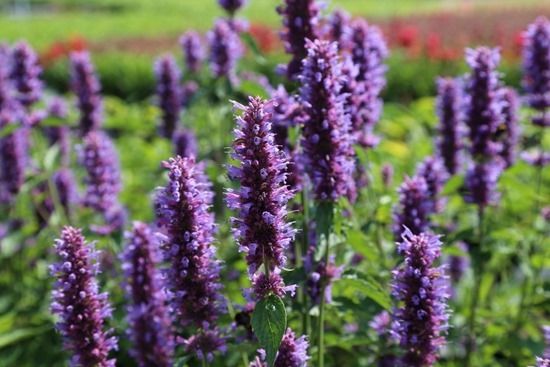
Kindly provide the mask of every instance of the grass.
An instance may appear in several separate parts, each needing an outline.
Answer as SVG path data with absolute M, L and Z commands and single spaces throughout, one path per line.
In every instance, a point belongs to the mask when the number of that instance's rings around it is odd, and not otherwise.
M 76 35 L 82 36 L 92 41 L 108 41 L 116 38 L 135 37 L 148 37 L 162 35 L 178 34 L 188 28 L 195 28 L 204 31 L 211 26 L 213 19 L 223 14 L 215 0 L 159 0 L 155 1 L 145 0 L 98 0 L 86 2 L 79 0 L 40 0 L 41 4 L 56 6 L 64 11 L 47 11 L 37 12 L 30 15 L 12 15 L 5 13 L 0 16 L 1 41 L 14 41 L 20 39 L 26 39 L 34 46 L 40 49 L 54 41 Z M 519 5 L 517 0 L 490 0 L 468 3 L 456 1 L 426 0 L 393 0 L 384 2 L 373 0 L 333 0 L 330 7 L 342 7 L 357 15 L 375 18 L 382 18 L 440 11 L 452 11 L 463 8 L 473 8 L 497 6 L 514 6 L 550 5 L 550 0 L 525 0 Z M 251 21 L 274 26 L 280 25 L 280 19 L 275 9 L 281 0 L 251 0 L 242 15 Z

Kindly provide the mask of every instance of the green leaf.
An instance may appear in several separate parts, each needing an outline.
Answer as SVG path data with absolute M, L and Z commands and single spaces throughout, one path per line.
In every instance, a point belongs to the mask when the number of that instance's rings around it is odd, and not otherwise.
M 375 246 L 372 242 L 362 231 L 355 229 L 348 230 L 347 237 L 348 242 L 354 251 L 359 253 L 364 256 L 370 261 L 378 261 L 378 255 L 377 250 Z
M 41 334 L 50 329 L 51 327 L 49 324 L 44 326 L 29 328 L 17 329 L 10 332 L 6 334 L 0 336 L 0 349 L 3 348 L 27 338 Z
M 259 341 L 261 346 L 266 352 L 266 359 L 269 366 L 273 366 L 277 352 L 286 328 L 287 320 L 286 310 L 283 302 L 280 297 L 274 295 L 270 295 L 257 303 L 253 313 L 251 322 L 253 330 Z
M 391 301 L 381 284 L 368 275 L 362 274 L 360 278 L 353 275 L 346 275 L 340 279 L 335 281 L 333 287 L 333 292 L 335 296 L 342 296 L 354 300 L 356 303 L 361 301 L 361 299 L 365 297 L 369 298 L 388 311 L 391 307 Z

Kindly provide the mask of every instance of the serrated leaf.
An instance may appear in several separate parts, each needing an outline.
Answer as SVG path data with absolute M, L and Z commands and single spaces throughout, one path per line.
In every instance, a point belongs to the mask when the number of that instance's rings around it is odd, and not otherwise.
M 251 323 L 254 332 L 259 341 L 260 345 L 266 352 L 266 359 L 268 366 L 273 366 L 277 352 L 284 334 L 286 328 L 287 320 L 286 310 L 283 302 L 280 297 L 274 295 L 270 295 L 257 303 L 253 313 Z
M 378 261 L 378 256 L 376 247 L 372 243 L 363 232 L 359 230 L 353 229 L 348 231 L 347 236 L 348 243 L 349 243 L 354 251 L 359 253 L 364 256 L 370 261 Z
M 348 275 L 334 282 L 333 289 L 334 294 L 346 297 L 359 302 L 362 297 L 366 297 L 371 299 L 382 307 L 388 311 L 391 307 L 391 301 L 381 285 L 372 278 L 365 275 L 364 279 Z

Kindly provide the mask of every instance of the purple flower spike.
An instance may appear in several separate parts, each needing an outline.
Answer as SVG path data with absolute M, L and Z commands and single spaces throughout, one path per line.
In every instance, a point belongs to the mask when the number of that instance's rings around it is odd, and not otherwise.
M 352 145 L 351 125 L 349 117 L 345 112 L 346 95 L 341 92 L 343 80 L 343 75 L 337 53 L 337 44 L 324 41 L 314 41 L 306 40 L 308 55 L 304 62 L 303 72 L 300 79 L 302 85 L 300 89 L 301 100 L 307 117 L 303 129 L 302 143 L 304 154 L 304 165 L 313 185 L 315 199 L 322 201 L 334 201 L 346 195 L 350 190 L 350 186 L 353 182 L 353 176 L 355 160 Z
M 319 7 L 315 0 L 285 0 L 285 3 L 277 8 L 277 12 L 282 16 L 284 29 L 281 33 L 281 38 L 284 44 L 285 50 L 292 58 L 286 67 L 286 74 L 289 79 L 293 80 L 300 74 L 303 66 L 303 60 L 308 54 L 308 48 L 306 40 L 316 40 L 318 31 L 316 29 L 318 21 Z
M 440 196 L 442 189 L 448 178 L 448 175 L 444 166 L 441 160 L 430 156 L 424 159 L 417 167 L 417 175 L 423 178 L 426 182 L 428 190 L 429 199 L 432 206 L 432 211 L 435 213 L 443 211 L 444 201 Z
M 38 57 L 32 48 L 26 42 L 20 42 L 14 46 L 12 53 L 12 59 L 10 75 L 16 91 L 16 98 L 23 106 L 28 107 L 39 100 L 41 96 L 43 86 L 40 77 L 42 70 L 39 64 Z
M 398 189 L 399 195 L 399 202 L 393 211 L 393 230 L 395 238 L 399 239 L 405 227 L 409 229 L 412 233 L 417 234 L 428 231 L 430 226 L 429 216 L 433 213 L 433 205 L 430 199 L 430 193 L 428 185 L 425 179 L 419 176 L 415 176 L 411 178 L 407 177 Z
M 233 16 L 235 12 L 245 5 L 246 4 L 246 0 L 218 0 L 219 5 L 230 15 Z
M 166 276 L 170 293 L 171 309 L 179 325 L 202 328 L 195 337 L 200 339 L 200 335 L 205 336 L 215 332 L 214 327 L 218 318 L 225 310 L 225 302 L 221 294 L 220 271 L 219 261 L 215 259 L 214 235 L 215 229 L 214 216 L 210 211 L 213 195 L 201 164 L 196 164 L 194 157 L 184 158 L 178 156 L 163 163 L 168 171 L 168 184 L 158 189 L 155 204 L 157 219 L 157 224 L 166 236 L 161 246 L 165 260 L 169 265 Z M 209 348 L 201 350 L 205 355 L 210 352 Z
M 176 132 L 173 138 L 174 152 L 176 156 L 187 157 L 196 157 L 198 152 L 198 147 L 195 135 L 191 130 L 183 129 Z
M 80 112 L 79 128 L 81 136 L 85 136 L 89 132 L 100 128 L 103 120 L 103 104 L 100 92 L 101 86 L 88 52 L 83 52 L 71 53 L 71 87 L 77 98 L 77 107 Z
M 123 267 L 126 283 L 124 287 L 129 304 L 127 317 L 130 328 L 128 333 L 133 345 L 131 353 L 140 367 L 152 366 L 167 367 L 172 366 L 172 361 L 174 342 L 165 294 L 163 289 L 164 285 L 160 272 L 156 267 L 161 260 L 158 250 L 158 243 L 152 231 L 146 224 L 139 222 L 134 222 L 132 231 L 126 233 L 126 247 L 122 255 Z
M 324 295 L 326 303 L 332 303 L 332 285 L 335 280 L 339 279 L 343 271 L 343 267 L 335 266 L 333 257 L 329 261 L 328 265 L 325 265 L 324 261 L 320 261 L 315 265 L 313 269 L 308 269 L 309 276 L 306 282 L 308 295 L 310 296 L 313 304 L 319 304 L 321 300 L 321 291 L 323 287 L 325 287 L 325 291 Z
M 544 337 L 546 345 L 546 348 L 544 352 L 544 357 L 550 359 L 550 325 L 548 325 L 542 327 L 544 333 Z
M 550 115 L 546 112 L 550 105 L 550 21 L 544 17 L 539 17 L 533 23 L 529 25 L 524 35 L 523 64 L 524 75 L 523 80 L 523 87 L 526 93 L 527 101 L 528 105 L 537 111 L 537 115 L 533 118 L 534 125 L 550 127 Z
M 27 162 L 28 148 L 28 132 L 17 122 L 18 113 L 5 108 L 0 110 L 0 129 L 13 125 L 18 125 L 15 130 L 0 138 L 0 203 L 11 204 L 20 190 L 25 180 L 25 170 Z
M 215 78 L 226 77 L 233 85 L 238 82 L 235 71 L 237 62 L 242 56 L 244 51 L 243 46 L 239 38 L 238 34 L 227 20 L 219 19 L 215 23 L 213 29 L 208 32 L 207 36 L 210 48 L 209 53 L 209 59 L 211 71 Z
M 387 189 L 390 188 L 393 182 L 394 170 L 393 165 L 389 164 L 391 163 L 387 163 L 382 166 L 381 173 L 383 186 Z
M 60 318 L 56 326 L 63 337 L 65 349 L 72 353 L 71 365 L 86 367 L 115 367 L 115 359 L 107 359 L 110 351 L 117 348 L 116 338 L 110 336 L 111 331 L 104 331 L 105 320 L 111 317 L 112 311 L 107 298 L 107 293 L 100 293 L 96 278 L 99 272 L 98 253 L 91 244 L 87 243 L 80 230 L 72 227 L 65 227 L 61 233 L 61 238 L 55 241 L 55 249 L 60 261 L 50 267 L 52 275 L 57 278 L 52 295 L 51 311 Z
M 439 119 L 438 134 L 436 145 L 438 153 L 442 158 L 446 169 L 449 174 L 453 175 L 459 172 L 462 166 L 462 156 L 461 151 L 463 147 L 462 140 L 464 132 L 463 129 L 463 120 L 462 107 L 463 101 L 462 88 L 462 84 L 459 79 L 445 78 L 438 78 L 437 83 L 437 92 L 436 107 Z
M 537 357 L 536 362 L 537 362 L 536 367 L 550 367 L 550 358 L 541 358 Z
M 404 256 L 404 261 L 400 267 L 393 271 L 392 294 L 400 304 L 393 314 L 392 333 L 399 341 L 404 351 L 402 361 L 405 366 L 418 367 L 431 366 L 436 362 L 439 349 L 445 344 L 444 335 L 447 329 L 448 311 L 446 302 L 448 298 L 446 286 L 446 276 L 443 268 L 433 266 L 434 262 L 440 255 L 441 243 L 438 236 L 424 233 L 415 235 L 406 228 L 402 236 L 402 241 L 398 246 L 399 253 Z
M 266 112 L 266 103 L 259 98 L 250 98 L 247 107 L 234 102 L 234 107 L 245 112 L 235 118 L 237 126 L 234 131 L 233 158 L 239 162 L 239 166 L 230 166 L 229 176 L 240 183 L 240 189 L 235 191 L 229 190 L 226 197 L 228 206 L 238 211 L 238 216 L 231 219 L 233 226 L 233 234 L 238 243 L 240 251 L 245 252 L 249 271 L 256 294 L 260 298 L 271 291 L 276 294 L 280 294 L 283 284 L 278 272 L 286 263 L 285 253 L 294 236 L 294 230 L 287 220 L 287 203 L 293 196 L 286 183 L 286 171 L 288 163 L 286 155 L 275 145 L 273 132 L 271 130 L 271 115 Z M 262 264 L 270 269 L 271 279 L 266 279 L 265 275 L 255 275 Z
M 62 168 L 54 173 L 53 178 L 54 183 L 57 193 L 59 203 L 63 208 L 67 216 L 70 216 L 72 212 L 72 208 L 78 201 L 78 193 L 77 188 L 76 181 L 72 172 L 69 168 Z
M 470 153 L 475 161 L 491 159 L 499 150 L 499 144 L 492 139 L 495 133 L 499 123 L 503 120 L 502 109 L 502 104 L 499 93 L 501 85 L 498 73 L 496 69 L 500 61 L 500 54 L 498 49 L 492 49 L 484 47 L 474 49 L 466 49 L 466 60 L 472 72 L 467 76 L 466 82 L 465 109 L 465 122 L 469 129 Z
M 332 12 L 328 18 L 326 26 L 325 35 L 330 41 L 337 42 L 339 50 L 344 51 L 349 51 L 352 46 L 351 40 L 352 32 L 350 24 L 351 22 L 351 17 L 345 10 L 337 9 Z
M 296 337 L 295 333 L 288 327 L 280 344 L 274 365 L 274 367 L 307 367 L 307 362 L 310 358 L 307 353 L 308 343 L 306 336 Z M 250 363 L 249 367 L 267 367 L 267 363 L 265 361 L 265 350 L 259 350 L 259 356 L 254 361 Z
M 358 73 L 356 79 L 359 89 L 356 96 L 356 116 L 352 117 L 353 129 L 359 144 L 366 147 L 372 146 L 374 137 L 372 132 L 380 117 L 383 103 L 379 96 L 386 83 L 385 76 L 387 68 L 383 63 L 388 55 L 388 49 L 383 37 L 382 33 L 378 27 L 369 25 L 364 19 L 359 19 L 352 22 L 352 43 L 351 56 L 353 63 L 358 67 Z
M 104 214 L 118 206 L 118 195 L 121 189 L 120 167 L 119 166 L 118 155 L 114 145 L 109 137 L 103 131 L 92 131 L 85 136 L 84 141 L 79 153 L 79 160 L 86 170 L 87 174 L 85 181 L 87 187 L 84 199 L 84 205 Z
M 208 325 L 205 325 L 202 331 L 197 334 L 192 336 L 184 341 L 186 351 L 189 353 L 194 353 L 199 360 L 205 360 L 209 363 L 213 361 L 214 353 L 218 352 L 225 353 L 227 349 L 224 339 L 220 337 L 220 331 L 216 329 L 208 329 Z
M 195 73 L 199 71 L 202 63 L 204 59 L 204 51 L 200 36 L 198 32 L 194 31 L 187 31 L 180 39 L 180 45 L 182 49 L 184 57 L 185 64 L 188 72 Z
M 178 122 L 180 118 L 180 112 L 182 100 L 182 94 L 180 82 L 181 77 L 181 73 L 175 59 L 170 55 L 166 55 L 159 58 L 155 63 L 154 67 L 157 85 L 156 91 L 158 103 L 162 116 L 159 130 L 161 135 L 166 138 L 171 139 L 177 127 Z
M 499 153 L 500 156 L 504 161 L 506 169 L 515 163 L 517 153 L 516 150 L 520 136 L 518 119 L 519 104 L 517 92 L 510 88 L 504 88 L 501 90 L 503 107 L 503 115 L 504 119 L 497 129 L 496 137 L 501 143 L 501 149 Z
M 502 171 L 502 163 L 494 162 L 481 162 L 470 166 L 466 173 L 465 181 L 467 192 L 464 198 L 466 202 L 475 204 L 483 208 L 497 203 L 500 197 L 497 187 L 498 180 Z
M 540 167 L 544 167 L 550 164 L 550 152 L 543 151 L 536 149 L 528 151 L 522 152 L 520 156 L 525 162 L 533 166 Z
M 368 325 L 376 332 L 378 336 L 383 337 L 387 335 L 390 331 L 391 323 L 391 316 L 388 311 L 382 311 L 373 317 L 372 321 Z
M 61 162 L 63 166 L 68 166 L 70 161 L 70 131 L 69 126 L 63 125 L 58 125 L 56 126 L 48 126 L 44 128 L 44 132 L 48 140 L 50 145 L 58 144 L 60 157 Z M 50 118 L 54 118 L 60 120 L 66 119 L 67 115 L 67 105 L 63 99 L 57 97 L 52 99 L 48 105 L 47 113 Z

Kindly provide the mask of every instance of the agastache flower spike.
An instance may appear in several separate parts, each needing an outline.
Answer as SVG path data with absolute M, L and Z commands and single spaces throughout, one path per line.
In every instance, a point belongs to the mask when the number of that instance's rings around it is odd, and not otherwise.
M 57 196 L 60 204 L 65 211 L 66 215 L 70 217 L 72 212 L 72 208 L 79 200 L 76 182 L 74 176 L 72 172 L 69 168 L 62 168 L 54 173 L 53 178 L 54 184 L 57 192 Z
M 156 61 L 154 66 L 157 86 L 156 90 L 158 105 L 161 111 L 161 122 L 159 130 L 161 135 L 166 138 L 171 139 L 176 129 L 180 118 L 180 114 L 182 99 L 182 94 L 180 82 L 181 77 L 181 73 L 175 59 L 170 55 L 166 55 L 161 57 Z
M 448 179 L 448 175 L 440 159 L 431 156 L 424 159 L 418 166 L 416 174 L 425 179 L 427 186 L 429 199 L 431 203 L 433 213 L 441 212 L 443 209 L 444 202 L 440 195 L 444 185 Z
M 466 49 L 466 59 L 467 63 L 471 69 L 471 73 L 467 77 L 466 81 L 465 110 L 465 122 L 469 129 L 470 152 L 474 160 L 488 160 L 495 156 L 499 149 L 499 144 L 492 140 L 499 124 L 502 120 L 502 103 L 499 97 L 500 82 L 498 73 L 496 69 L 500 61 L 500 54 L 498 49 L 492 49 L 484 47 L 476 49 Z
M 349 14 L 343 10 L 337 9 L 332 12 L 328 18 L 325 31 L 325 35 L 330 41 L 334 41 L 338 43 L 339 50 L 344 51 L 349 51 L 351 48 L 351 36 L 352 34 L 350 25 L 351 19 Z
M 16 98 L 24 107 L 28 107 L 39 100 L 41 96 L 43 87 L 40 75 L 42 70 L 39 64 L 38 57 L 32 48 L 26 42 L 20 42 L 14 46 L 12 53 L 11 68 L 10 76 L 16 91 Z
M 415 235 L 406 228 L 402 236 L 402 242 L 398 244 L 399 253 L 404 256 L 404 262 L 393 273 L 392 294 L 400 303 L 393 316 L 392 333 L 399 341 L 404 351 L 402 361 L 405 366 L 414 367 L 432 366 L 436 362 L 439 349 L 445 344 L 444 335 L 447 329 L 448 312 L 447 303 L 448 296 L 446 286 L 446 276 L 443 268 L 434 266 L 434 262 L 440 255 L 441 243 L 438 237 L 430 234 L 422 233 Z
M 234 102 L 234 107 L 245 112 L 235 118 L 237 126 L 234 131 L 233 158 L 239 162 L 239 166 L 230 166 L 228 175 L 240 184 L 240 188 L 235 191 L 230 190 L 227 194 L 227 206 L 238 211 L 238 216 L 232 219 L 234 236 L 238 243 L 240 250 L 246 254 L 246 260 L 256 296 L 261 298 L 269 293 L 273 293 L 282 296 L 287 290 L 279 273 L 286 263 L 285 252 L 294 236 L 294 229 L 287 221 L 287 211 L 286 204 L 293 197 L 286 184 L 286 170 L 288 163 L 286 156 L 275 144 L 274 135 L 271 130 L 271 115 L 266 112 L 265 102 L 258 98 L 250 98 L 247 107 Z M 256 273 L 262 265 L 269 270 L 269 278 L 263 273 Z
M 315 0 L 285 0 L 285 3 L 277 8 L 277 12 L 282 16 L 284 29 L 281 33 L 281 38 L 284 44 L 285 50 L 292 58 L 286 67 L 286 74 L 289 79 L 294 79 L 300 74 L 303 64 L 303 60 L 308 54 L 308 47 L 306 43 L 306 39 L 315 40 L 318 36 L 318 30 L 316 29 L 318 21 L 319 7 Z
M 219 5 L 223 8 L 228 12 L 230 16 L 233 16 L 235 12 L 241 8 L 246 2 L 246 0 L 218 0 Z
M 535 125 L 546 127 L 550 126 L 550 115 L 547 111 L 550 106 L 550 21 L 544 17 L 539 17 L 533 23 L 528 26 L 527 30 L 523 35 L 524 42 L 523 57 L 523 69 L 524 73 L 523 82 L 523 87 L 527 95 L 527 103 L 531 107 L 538 113 L 532 120 Z
M 404 181 L 398 189 L 399 195 L 399 201 L 393 211 L 393 231 L 396 239 L 400 238 L 402 232 L 405 226 L 413 233 L 418 234 L 429 230 L 430 225 L 429 217 L 433 210 L 433 205 L 430 200 L 430 193 L 428 185 L 425 179 L 419 176 L 415 176 L 411 178 L 406 177 Z
M 104 132 L 98 131 L 92 131 L 85 136 L 83 145 L 80 149 L 80 153 L 79 160 L 86 170 L 87 174 L 85 181 L 87 187 L 84 199 L 84 205 L 93 209 L 101 213 L 107 213 L 118 205 L 118 195 L 121 189 L 120 167 L 119 166 L 118 155 L 114 145 L 108 136 Z
M 175 133 L 173 138 L 174 152 L 176 156 L 187 157 L 196 157 L 198 152 L 198 148 L 196 138 L 194 134 L 191 130 L 185 129 L 181 129 Z
M 199 71 L 202 63 L 204 59 L 204 52 L 203 47 L 200 36 L 196 31 L 187 31 L 180 39 L 180 43 L 183 53 L 184 57 L 184 61 L 188 72 L 195 73 Z
M 351 124 L 344 105 L 346 97 L 341 91 L 343 80 L 341 65 L 338 59 L 336 43 L 318 40 L 314 41 L 306 40 L 308 55 L 304 62 L 303 72 L 300 78 L 301 86 L 300 90 L 301 100 L 307 117 L 304 123 L 302 140 L 301 140 L 304 153 L 304 165 L 313 185 L 313 191 L 316 199 L 322 201 L 334 201 L 347 194 L 353 181 L 353 174 L 355 161 L 352 145 Z
M 0 109 L 0 129 L 4 128 L 10 125 L 17 125 L 17 127 L 10 133 L 0 138 L 0 203 L 4 203 L 11 204 L 20 190 L 25 178 L 25 170 L 28 158 L 28 142 L 27 144 L 28 136 L 26 129 L 17 122 L 17 117 L 21 118 L 21 114 L 17 110 L 13 111 L 8 108 Z
M 162 366 L 167 367 L 172 366 L 172 360 L 174 343 L 164 289 L 164 282 L 159 271 L 156 267 L 161 260 L 157 240 L 153 232 L 145 223 L 135 222 L 131 232 L 126 233 L 126 247 L 122 255 L 122 259 L 126 282 L 124 287 L 129 304 L 127 316 L 130 328 L 128 333 L 133 345 L 131 353 L 140 367 L 153 366 Z
M 441 157 L 444 163 L 446 170 L 451 175 L 458 173 L 462 165 L 462 152 L 463 145 L 461 141 L 464 133 L 463 128 L 462 97 L 462 85 L 460 79 L 444 78 L 438 78 L 437 83 L 437 91 L 436 108 L 439 118 L 438 135 L 436 143 L 438 153 Z
M 375 145 L 377 141 L 372 132 L 380 117 L 383 103 L 379 96 L 386 83 L 385 76 L 387 68 L 383 63 L 388 55 L 388 49 L 381 32 L 379 28 L 368 24 L 365 20 L 359 19 L 353 22 L 351 26 L 352 30 L 352 40 L 351 57 L 353 62 L 358 68 L 356 79 L 359 89 L 356 94 L 356 116 L 352 117 L 353 127 L 354 133 L 359 144 L 368 147 Z
M 88 132 L 99 129 L 101 127 L 103 116 L 103 104 L 100 92 L 101 87 L 89 54 L 83 51 L 71 54 L 71 87 L 77 98 L 77 107 L 80 112 L 79 127 L 81 136 L 85 136 Z
M 274 367 L 307 367 L 307 362 L 310 358 L 307 354 L 308 342 L 307 338 L 304 336 L 297 338 L 294 332 L 289 328 L 287 328 L 280 345 L 278 351 L 274 364 Z M 254 361 L 250 363 L 249 367 L 267 367 L 265 360 L 265 351 L 259 350 L 259 356 Z
M 91 244 L 87 243 L 80 230 L 72 227 L 65 227 L 61 233 L 61 238 L 55 241 L 55 249 L 60 261 L 50 267 L 51 273 L 56 279 L 52 296 L 51 311 L 60 318 L 56 326 L 63 337 L 65 349 L 72 353 L 71 366 L 92 367 L 115 367 L 115 360 L 108 357 L 110 351 L 117 348 L 116 338 L 110 336 L 111 331 L 104 331 L 105 320 L 111 317 L 112 311 L 107 298 L 107 293 L 99 293 L 96 277 L 99 272 L 98 253 Z
M 516 150 L 519 139 L 519 130 L 518 117 L 519 103 L 517 94 L 512 88 L 504 88 L 501 90 L 503 106 L 503 115 L 504 119 L 497 129 L 496 137 L 501 143 L 501 149 L 499 153 L 500 157 L 504 160 L 505 168 L 511 167 L 516 159 Z
M 537 362 L 536 367 L 550 367 L 550 358 L 541 358 L 537 357 L 536 362 Z
M 155 203 L 157 224 L 166 236 L 161 246 L 165 260 L 169 265 L 166 276 L 170 293 L 170 302 L 172 311 L 179 326 L 192 326 L 201 330 L 186 342 L 189 349 L 200 355 L 209 356 L 216 350 L 223 350 L 224 343 L 215 327 L 217 319 L 225 310 L 225 302 L 221 294 L 220 271 L 219 261 L 215 257 L 215 249 L 213 245 L 215 228 L 214 216 L 210 211 L 213 195 L 201 164 L 196 164 L 194 157 L 184 158 L 178 156 L 163 163 L 168 172 L 168 184 L 158 189 Z
M 236 31 L 231 26 L 227 20 L 219 19 L 215 23 L 213 29 L 208 32 L 207 36 L 210 48 L 209 53 L 209 58 L 211 73 L 217 78 L 222 77 L 227 77 L 232 84 L 237 84 L 236 70 L 235 72 L 237 61 L 242 57 L 243 51 L 243 46 Z

